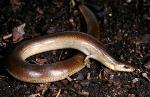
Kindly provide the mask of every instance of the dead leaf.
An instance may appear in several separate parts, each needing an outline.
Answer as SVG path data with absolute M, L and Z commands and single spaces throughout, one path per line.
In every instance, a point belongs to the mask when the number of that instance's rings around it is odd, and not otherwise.
M 23 38 L 24 33 L 25 35 L 24 28 L 26 24 L 25 23 L 23 24 L 13 28 L 12 31 L 12 38 L 14 43 L 16 43 L 22 40 Z

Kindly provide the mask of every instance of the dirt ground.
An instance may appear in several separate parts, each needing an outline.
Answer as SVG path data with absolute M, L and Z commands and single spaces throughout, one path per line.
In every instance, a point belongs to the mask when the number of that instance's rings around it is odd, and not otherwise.
M 120 72 L 116 72 L 109 69 L 100 63 L 94 60 L 93 59 L 90 68 L 85 68 L 80 71 L 72 76 L 70 78 L 55 82 L 42 84 L 35 84 L 27 83 L 17 80 L 10 75 L 6 70 L 6 66 L 5 66 L 8 57 L 14 48 L 24 41 L 28 40 L 32 38 L 49 34 L 61 32 L 66 31 L 79 31 L 86 32 L 86 24 L 84 19 L 77 7 L 77 5 L 74 7 L 70 4 L 71 0 L 5 0 L 0 0 L 0 97 L 150 97 L 150 31 L 150 0 L 84 0 L 85 5 L 91 9 L 97 17 L 99 24 L 102 36 L 100 40 L 104 45 L 109 53 L 116 59 L 124 61 L 133 64 L 140 69 L 135 71 L 131 73 Z M 63 50 L 52 51 L 36 55 L 29 58 L 28 59 L 29 62 L 39 63 L 44 64 L 45 61 L 51 63 L 66 59 L 75 54 L 78 51 L 67 49 Z M 14 29 L 22 24 L 26 24 L 24 30 L 25 34 L 15 32 Z

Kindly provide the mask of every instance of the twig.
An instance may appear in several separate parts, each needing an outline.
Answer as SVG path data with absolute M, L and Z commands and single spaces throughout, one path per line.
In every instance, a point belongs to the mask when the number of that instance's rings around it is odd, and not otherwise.
M 56 96 L 56 97 L 60 97 L 59 96 L 61 92 L 61 89 L 60 88 Z

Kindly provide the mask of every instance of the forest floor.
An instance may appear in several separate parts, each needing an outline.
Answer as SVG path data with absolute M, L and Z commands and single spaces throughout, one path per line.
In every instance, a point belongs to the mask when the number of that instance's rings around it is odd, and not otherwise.
M 86 32 L 86 24 L 83 17 L 77 7 L 72 7 L 70 4 L 71 0 L 0 0 L 0 65 L 0 97 L 150 97 L 150 31 L 150 0 L 84 0 L 85 5 L 91 9 L 96 16 L 98 20 L 102 36 L 100 40 L 104 45 L 108 52 L 116 59 L 120 60 L 125 61 L 132 64 L 140 69 L 130 73 L 120 72 L 113 71 L 107 68 L 102 64 L 92 59 L 92 63 L 89 68 L 85 67 L 80 71 L 70 77 L 72 80 L 65 79 L 56 82 L 40 84 L 36 84 L 26 83 L 18 80 L 14 78 L 7 72 L 6 67 L 7 58 L 11 53 L 14 48 L 24 41 L 28 40 L 32 38 L 49 34 L 61 32 L 66 31 L 79 31 Z M 66 59 L 74 55 L 76 51 L 68 49 L 62 50 L 52 51 L 36 55 L 28 59 L 31 63 L 32 62 L 43 64 L 48 61 L 50 63 L 55 62 Z M 16 28 L 21 26 L 25 23 L 24 33 L 20 33 L 16 32 Z

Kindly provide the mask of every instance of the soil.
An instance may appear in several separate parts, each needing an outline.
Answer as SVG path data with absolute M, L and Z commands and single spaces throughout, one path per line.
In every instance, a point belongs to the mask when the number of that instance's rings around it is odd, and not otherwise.
M 148 0 L 84 0 L 85 5 L 91 9 L 96 16 L 98 20 L 102 36 L 103 37 L 99 40 L 103 43 L 107 50 L 115 59 L 120 60 L 133 64 L 140 69 L 130 73 L 113 71 L 107 68 L 99 62 L 92 60 L 90 68 L 85 68 L 70 77 L 70 80 L 66 79 L 51 83 L 37 84 L 26 83 L 15 79 L 7 72 L 6 67 L 7 58 L 15 47 L 16 47 L 21 43 L 32 38 L 33 38 L 53 33 L 57 33 L 65 31 L 79 31 L 86 32 L 86 24 L 83 17 L 77 7 L 77 2 L 75 8 L 69 3 L 74 0 L 6 0 L 0 0 L 0 65 L 0 97 L 150 97 L 150 34 L 150 1 Z M 46 62 L 51 63 L 66 59 L 74 55 L 77 51 L 69 49 L 61 50 L 52 51 L 36 55 L 29 58 L 28 59 L 29 62 L 33 62 L 43 64 Z M 10 35 L 12 33 L 12 29 L 24 23 L 26 24 L 24 29 L 25 33 L 21 40 L 14 42 L 12 37 L 4 39 L 4 36 Z

